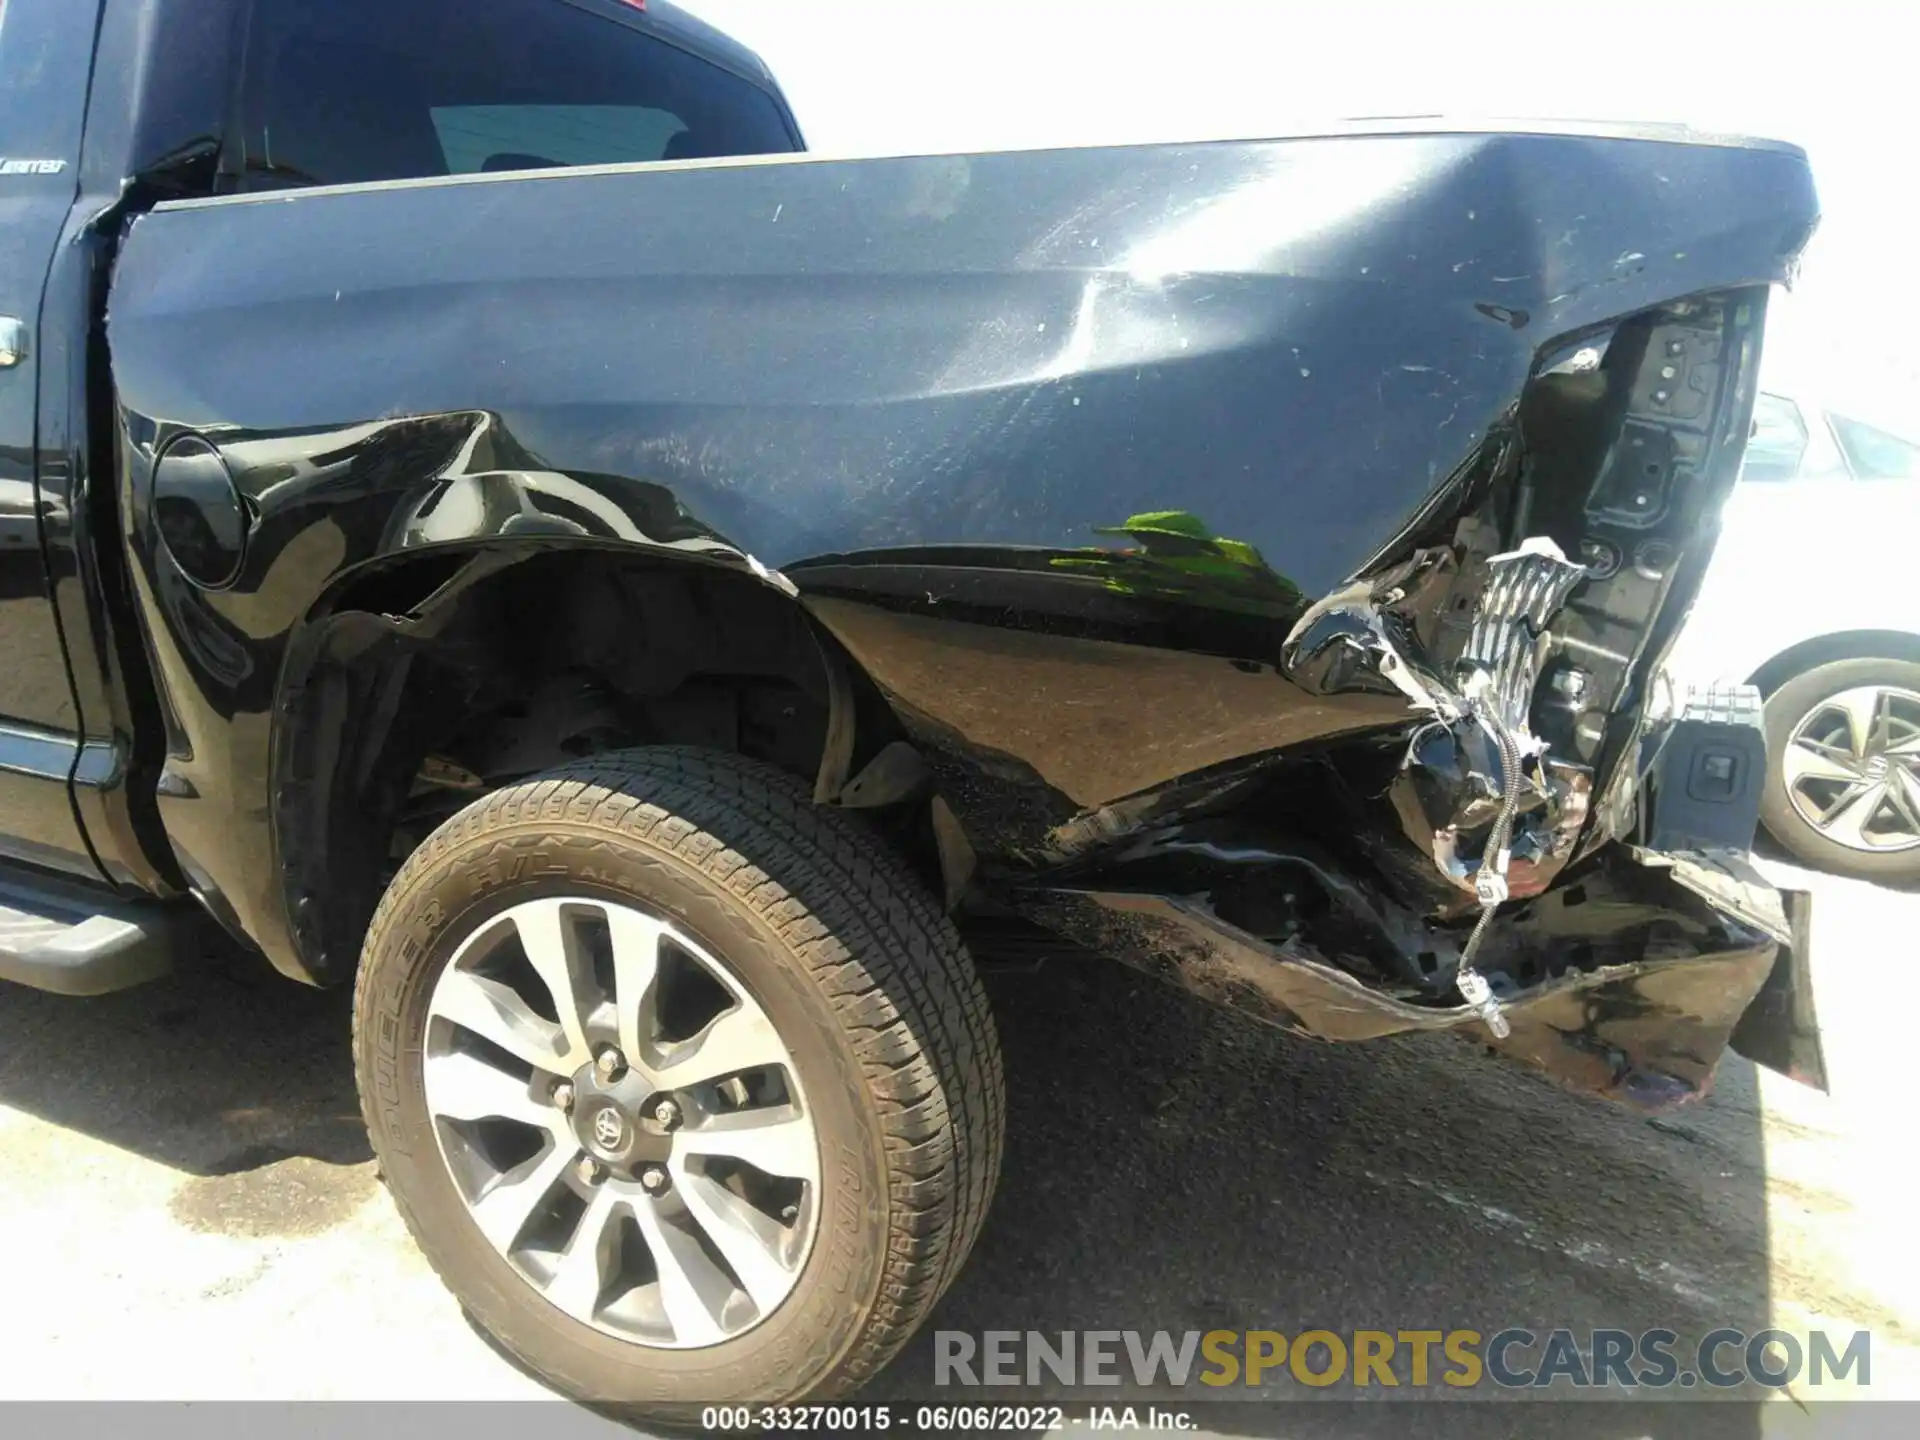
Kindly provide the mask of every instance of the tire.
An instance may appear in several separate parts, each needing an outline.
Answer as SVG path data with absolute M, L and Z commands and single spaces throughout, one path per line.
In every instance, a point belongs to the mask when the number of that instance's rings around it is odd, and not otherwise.
M 1920 885 L 1920 844 L 1900 848 L 1890 843 L 1878 852 L 1831 838 L 1795 806 L 1787 774 L 1790 744 L 1804 725 L 1838 724 L 1835 699 L 1876 687 L 1920 697 L 1920 664 L 1894 659 L 1866 658 L 1836 661 L 1816 667 L 1788 680 L 1767 699 L 1764 712 L 1769 762 L 1760 815 L 1769 833 L 1798 860 L 1816 870 L 1887 884 Z M 1829 785 L 1817 779 L 1801 788 L 1802 801 L 1810 808 L 1840 796 L 1845 781 Z M 1874 838 L 1887 841 L 1904 824 L 1895 810 L 1882 808 Z M 1889 725 L 1890 734 L 1905 735 L 1915 711 L 1902 700 L 1899 715 Z M 1886 766 L 1908 769 L 1920 779 L 1920 762 L 1895 755 L 1883 758 Z M 1902 784 L 1896 772 L 1890 783 Z
M 445 823 L 408 859 L 381 902 L 367 936 L 355 991 L 355 1071 L 374 1150 L 401 1214 L 426 1257 L 481 1329 L 544 1382 L 575 1399 L 625 1415 L 688 1421 L 703 1404 L 813 1402 L 850 1392 L 886 1365 L 951 1284 L 979 1233 L 999 1171 L 1005 1105 L 998 1042 L 980 981 L 955 929 L 895 854 L 846 812 L 815 806 L 803 785 L 772 767 L 726 754 L 664 747 L 605 754 L 484 797 Z M 816 1132 L 820 1170 L 809 1196 L 780 1215 L 810 1214 L 813 1235 L 790 1291 L 739 1335 L 668 1349 L 609 1332 L 600 1290 L 581 1319 L 551 1301 L 528 1275 L 530 1249 L 507 1255 L 486 1237 L 449 1156 L 466 1144 L 428 1111 L 428 1071 L 448 1054 L 465 1066 L 476 1044 L 429 1012 L 445 970 L 503 924 L 516 930 L 545 897 L 569 916 L 575 898 L 649 915 L 725 971 L 720 980 L 765 1014 L 787 1056 L 779 1082 Z M 629 1262 L 619 1240 L 593 1244 L 595 1271 Z M 683 1341 L 662 1277 L 656 1287 L 675 1344 Z M 548 1210 L 565 1214 L 574 1177 L 570 1168 Z M 653 954 L 661 976 L 681 952 L 670 943 Z M 631 1293 L 632 1314 L 646 1312 L 642 1288 Z M 651 977 L 646 1002 L 665 1013 Z M 472 988 L 463 970 L 446 993 Z M 666 1144 L 704 1133 L 691 1124 Z

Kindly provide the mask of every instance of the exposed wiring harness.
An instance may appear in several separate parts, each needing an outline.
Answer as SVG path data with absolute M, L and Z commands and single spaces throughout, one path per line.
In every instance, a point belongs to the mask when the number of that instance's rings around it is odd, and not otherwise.
M 1491 678 L 1485 670 L 1475 670 L 1467 689 L 1468 704 L 1494 740 L 1500 754 L 1502 789 L 1500 808 L 1493 822 L 1475 878 L 1475 890 L 1482 912 L 1462 949 L 1455 975 L 1455 987 L 1497 1040 L 1506 1038 L 1512 1030 L 1489 983 L 1472 964 L 1500 906 L 1508 897 L 1507 872 L 1510 865 L 1512 828 L 1519 807 L 1523 775 L 1521 750 L 1492 702 Z

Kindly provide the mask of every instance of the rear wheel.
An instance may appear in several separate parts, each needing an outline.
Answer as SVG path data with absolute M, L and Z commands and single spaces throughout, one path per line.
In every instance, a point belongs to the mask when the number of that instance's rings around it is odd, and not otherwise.
M 409 1229 L 448 1285 L 488 1333 L 552 1385 L 582 1400 L 671 1417 L 710 1403 L 825 1398 L 859 1385 L 895 1353 L 950 1283 L 978 1232 L 997 1173 L 1004 1106 L 996 1040 L 979 982 L 952 927 L 895 856 L 845 814 L 815 807 L 797 781 L 752 761 L 695 751 L 657 749 L 602 756 L 482 799 L 438 829 L 395 878 L 368 934 L 356 996 L 356 1066 L 374 1147 Z
M 1791 679 L 1768 699 L 1765 712 L 1770 764 L 1762 811 L 1768 830 L 1794 855 L 1812 867 L 1859 878 L 1897 883 L 1920 883 L 1920 664 L 1892 659 L 1853 659 L 1824 664 Z

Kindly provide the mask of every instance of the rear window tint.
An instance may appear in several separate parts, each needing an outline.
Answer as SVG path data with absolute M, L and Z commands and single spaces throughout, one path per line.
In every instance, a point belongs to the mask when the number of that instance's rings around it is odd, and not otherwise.
M 462 174 L 502 168 L 500 159 L 525 156 L 564 166 L 661 161 L 675 137 L 688 133 L 682 120 L 669 110 L 637 106 L 488 105 L 432 108 L 431 115 L 449 173 Z
M 527 169 L 787 152 L 796 148 L 779 107 L 765 89 L 614 17 L 560 0 L 327 0 L 256 0 L 247 49 L 240 188 L 251 190 Z

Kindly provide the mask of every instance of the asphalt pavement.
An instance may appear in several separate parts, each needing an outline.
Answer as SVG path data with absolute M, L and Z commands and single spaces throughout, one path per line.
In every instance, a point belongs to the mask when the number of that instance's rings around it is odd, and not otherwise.
M 1920 896 L 1795 875 L 1817 891 L 1815 974 L 1834 1087 L 1826 1096 L 1729 1057 L 1707 1101 L 1656 1120 L 1569 1095 L 1454 1038 L 1428 1035 L 1341 1048 L 1299 1041 L 1216 1011 L 1104 961 L 1052 961 L 990 981 L 1007 1057 L 1011 1118 L 1003 1182 L 981 1244 L 931 1324 L 872 1389 L 872 1398 L 928 1399 L 935 1330 L 1123 1330 L 1625 1328 L 1872 1331 L 1871 1385 L 1690 1408 L 1685 1435 L 1827 1433 L 1834 1393 L 1920 1399 L 1920 1248 L 1912 1245 L 1911 1001 L 1920 958 Z M 199 969 L 134 992 L 83 1002 L 0 986 L 0 1221 L 9 1304 L 0 1323 L 0 1399 L 514 1399 L 544 1393 L 483 1342 L 415 1253 L 376 1175 L 351 1088 L 346 995 L 306 991 L 263 971 L 247 977 Z M 1208 1426 L 1226 1434 L 1410 1433 L 1405 1408 L 1286 1403 L 1209 1412 Z M 1612 1405 L 1571 1401 L 1528 1411 L 1528 1434 L 1666 1434 Z M 988 1399 L 1068 1397 L 1040 1386 Z M 1281 1384 L 1268 1400 L 1325 1399 Z

